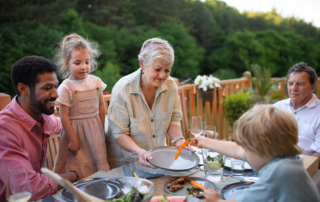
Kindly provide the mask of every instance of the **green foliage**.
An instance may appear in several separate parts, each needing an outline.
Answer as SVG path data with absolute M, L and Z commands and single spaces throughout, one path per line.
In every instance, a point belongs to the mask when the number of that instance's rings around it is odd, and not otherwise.
M 230 69 L 218 69 L 217 71 L 212 74 L 214 76 L 220 79 L 220 80 L 224 80 L 236 78 L 237 76 L 236 72 L 234 70 Z
M 222 99 L 223 109 L 223 113 L 226 118 L 227 119 L 230 126 L 233 127 L 234 122 L 243 114 L 249 109 L 251 108 L 251 105 L 249 101 L 252 96 L 252 92 L 249 91 L 245 92 L 242 90 L 237 93 L 227 96 L 223 101 Z
M 96 70 L 93 74 L 100 78 L 103 82 L 107 84 L 107 88 L 104 90 L 111 93 L 112 89 L 112 88 L 121 77 L 122 77 L 120 73 L 119 67 L 117 65 L 110 63 L 112 62 L 107 62 L 105 66 L 101 69 L 103 70 Z
M 0 57 L 2 64 L 0 74 L 0 91 L 13 95 L 15 93 L 10 80 L 10 68 L 14 62 L 24 56 L 31 55 L 39 55 L 52 59 L 58 42 L 66 35 L 75 32 L 99 43 L 102 56 L 98 59 L 98 71 L 104 75 L 109 75 L 108 71 L 116 71 L 122 76 L 129 74 L 139 68 L 137 56 L 143 42 L 152 37 L 160 37 L 166 39 L 172 44 L 175 51 L 175 62 L 171 72 L 171 76 L 183 79 L 188 72 L 194 78 L 198 75 L 208 74 L 212 73 L 222 79 L 229 79 L 242 76 L 243 72 L 251 69 L 250 65 L 255 63 L 269 68 L 273 76 L 281 77 L 285 75 L 288 69 L 296 63 L 303 61 L 318 71 L 320 70 L 320 29 L 307 22 L 294 17 L 284 18 L 274 8 L 269 12 L 249 12 L 241 13 L 236 9 L 219 0 L 163 0 L 159 1 L 141 0 L 90 0 L 77 0 L 73 1 L 57 0 L 53 1 L 47 0 L 36 1 L 14 0 L 2 1 L 0 8 Z M 118 74 L 114 77 L 104 79 L 111 89 L 114 78 L 118 78 Z
M 255 64 L 252 67 L 253 77 L 246 75 L 247 79 L 248 77 L 252 83 L 254 88 L 252 89 L 257 89 L 258 93 L 254 95 L 251 99 L 254 103 L 273 103 L 273 100 L 278 99 L 281 97 L 282 93 L 275 88 L 272 88 L 273 86 L 281 81 L 280 79 L 275 81 L 271 82 L 271 74 L 270 69 L 265 68 L 261 68 L 259 65 Z
M 188 34 L 188 30 L 184 27 L 182 23 L 178 21 L 174 21 L 169 23 L 164 23 L 159 26 L 159 31 L 161 32 L 161 36 L 165 39 L 169 41 L 169 43 L 173 46 L 175 53 L 175 62 L 170 75 L 179 78 L 184 78 L 187 72 L 192 77 L 196 77 L 200 73 L 199 69 L 194 67 L 198 66 L 203 57 L 205 50 L 201 47 L 198 46 L 196 41 L 193 37 Z

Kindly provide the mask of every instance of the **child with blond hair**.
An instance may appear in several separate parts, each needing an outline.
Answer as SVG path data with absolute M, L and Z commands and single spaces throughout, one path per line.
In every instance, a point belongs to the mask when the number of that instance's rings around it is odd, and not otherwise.
M 256 105 L 240 117 L 233 127 L 235 142 L 224 142 L 206 138 L 203 136 L 196 137 L 193 141 L 196 146 L 209 149 L 230 157 L 247 161 L 259 175 L 259 180 L 255 183 L 240 196 L 227 200 L 231 202 L 254 202 L 259 201 L 263 202 L 304 201 L 320 201 L 319 193 L 313 181 L 304 168 L 302 161 L 297 155 L 301 153 L 301 149 L 297 146 L 298 138 L 298 130 L 297 123 L 291 112 L 269 105 Z M 208 190 L 203 193 L 207 201 L 212 202 L 223 201 L 218 193 L 213 190 Z
M 63 173 L 70 170 L 86 177 L 100 170 L 109 171 L 110 169 L 107 159 L 104 130 L 104 125 L 106 110 L 103 95 L 103 90 L 107 87 L 99 77 L 88 74 L 96 69 L 97 64 L 96 59 L 100 54 L 97 43 L 91 42 L 76 34 L 71 34 L 63 38 L 60 44 L 60 48 L 57 53 L 56 58 L 61 78 L 66 78 L 61 84 L 58 89 L 59 98 L 56 100 L 59 104 L 59 112 L 63 128 L 61 132 L 60 139 L 59 152 L 55 161 L 54 172 L 59 173 Z

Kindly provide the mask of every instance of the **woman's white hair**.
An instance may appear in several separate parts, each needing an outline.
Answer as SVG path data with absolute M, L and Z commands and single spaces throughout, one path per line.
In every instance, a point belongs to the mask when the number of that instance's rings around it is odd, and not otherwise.
M 148 66 L 152 64 L 157 59 L 161 59 L 166 63 L 173 63 L 174 61 L 174 51 L 171 45 L 166 40 L 159 38 L 152 38 L 147 40 L 143 43 L 142 47 L 138 56 L 139 61 L 141 61 L 144 66 Z

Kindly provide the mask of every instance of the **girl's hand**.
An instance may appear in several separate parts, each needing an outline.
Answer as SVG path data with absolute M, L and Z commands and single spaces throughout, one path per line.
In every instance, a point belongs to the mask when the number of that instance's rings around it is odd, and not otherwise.
M 218 192 L 217 192 L 214 190 L 212 189 L 208 189 L 210 190 L 205 190 L 204 193 L 204 197 L 206 200 L 206 202 L 215 202 L 222 201 L 222 199 Z
M 203 136 L 196 136 L 198 137 L 194 137 L 192 140 L 193 145 L 199 148 L 203 148 L 203 146 L 204 142 L 207 138 Z
M 80 145 L 78 140 L 74 140 L 76 141 L 69 142 L 68 146 L 68 150 L 73 154 L 76 155 L 78 150 L 80 149 Z

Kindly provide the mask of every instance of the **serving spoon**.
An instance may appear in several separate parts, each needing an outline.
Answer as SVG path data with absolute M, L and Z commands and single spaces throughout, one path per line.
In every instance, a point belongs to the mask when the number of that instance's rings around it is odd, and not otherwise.
M 76 199 L 80 202 L 105 202 L 105 200 L 100 199 L 94 196 L 88 194 L 76 187 L 72 185 L 70 181 L 63 178 L 59 175 L 48 169 L 43 167 L 44 168 L 41 168 L 42 173 L 50 178 L 57 183 L 71 192 Z

